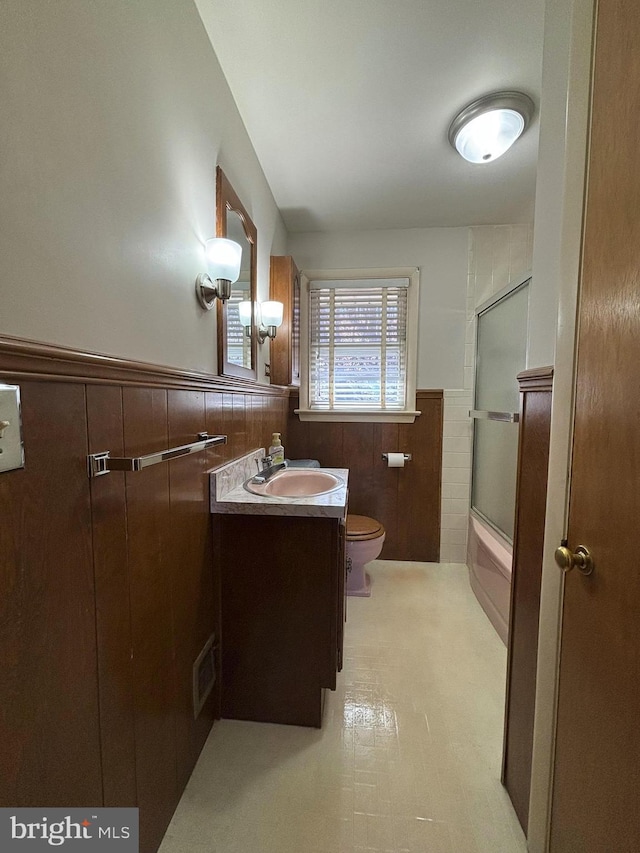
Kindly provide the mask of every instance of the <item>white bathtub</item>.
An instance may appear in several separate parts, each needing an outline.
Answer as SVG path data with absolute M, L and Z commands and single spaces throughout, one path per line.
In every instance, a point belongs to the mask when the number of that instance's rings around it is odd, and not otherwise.
M 469 517 L 469 530 L 467 552 L 467 561 L 471 586 L 478 600 L 500 637 L 506 645 L 508 632 L 512 562 L 512 546 L 472 511 Z

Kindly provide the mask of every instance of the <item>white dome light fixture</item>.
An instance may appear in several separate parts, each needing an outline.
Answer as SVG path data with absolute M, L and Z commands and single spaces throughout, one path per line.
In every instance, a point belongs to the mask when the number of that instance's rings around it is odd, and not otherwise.
M 451 144 L 466 161 L 479 164 L 491 162 L 506 152 L 528 126 L 535 110 L 534 102 L 525 94 L 514 91 L 501 91 L 481 97 L 468 105 L 455 117 L 449 128 L 448 137 Z

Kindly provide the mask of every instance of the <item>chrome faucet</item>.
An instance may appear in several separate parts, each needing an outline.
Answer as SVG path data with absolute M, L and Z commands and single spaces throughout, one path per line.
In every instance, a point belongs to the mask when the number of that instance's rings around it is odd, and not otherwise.
M 262 484 L 268 481 L 276 473 L 288 467 L 288 463 L 286 460 L 281 463 L 273 464 L 272 456 L 267 455 L 260 460 L 255 460 L 258 467 L 259 473 L 253 477 L 251 482 L 255 484 Z

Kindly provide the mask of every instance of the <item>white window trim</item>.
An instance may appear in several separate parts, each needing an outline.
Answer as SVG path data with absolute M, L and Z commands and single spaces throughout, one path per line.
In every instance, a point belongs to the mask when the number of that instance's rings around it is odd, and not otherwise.
M 399 267 L 394 268 L 341 269 L 333 270 L 303 270 L 300 274 L 301 285 L 300 304 L 300 408 L 295 410 L 301 421 L 342 422 L 413 423 L 421 413 L 415 410 L 417 363 L 420 271 L 418 267 Z M 309 286 L 311 281 L 388 279 L 405 278 L 409 279 L 408 295 L 407 330 L 406 409 L 396 411 L 386 410 L 356 409 L 333 411 L 323 411 L 309 408 Z

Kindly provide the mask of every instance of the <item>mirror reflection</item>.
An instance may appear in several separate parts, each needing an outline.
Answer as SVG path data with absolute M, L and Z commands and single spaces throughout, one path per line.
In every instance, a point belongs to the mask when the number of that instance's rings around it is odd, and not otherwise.
M 256 302 L 257 284 L 256 279 L 257 245 L 257 231 L 247 211 L 222 170 L 218 166 L 216 185 L 216 236 L 229 238 L 242 247 L 240 278 L 232 285 L 231 296 L 225 303 L 218 301 L 218 374 L 251 380 L 257 379 L 257 342 L 255 315 L 248 327 L 242 326 L 239 305 L 244 302 L 254 306 Z
M 251 301 L 251 256 L 252 246 L 248 239 L 241 219 L 235 210 L 228 210 L 227 215 L 227 237 L 236 242 L 242 247 L 242 256 L 240 277 L 232 286 L 231 296 L 226 304 L 227 317 L 226 334 L 227 359 L 229 363 L 251 369 L 251 330 L 247 333 L 241 322 L 238 307 L 241 301 Z

